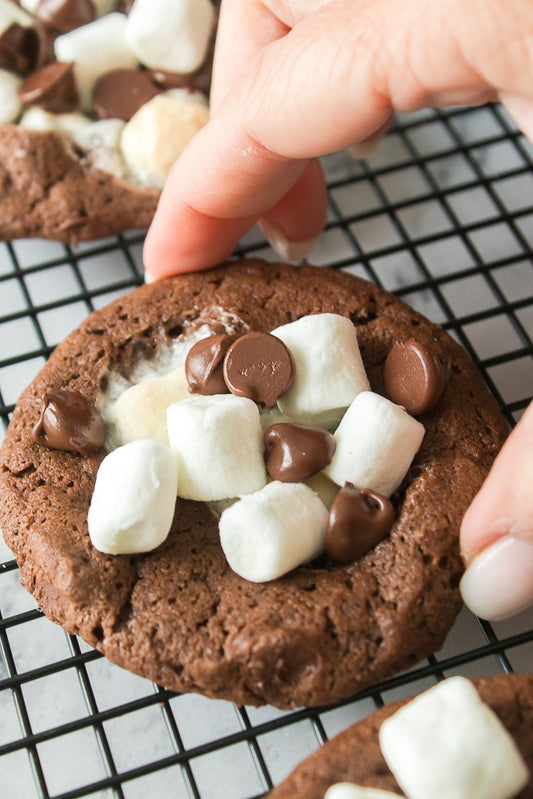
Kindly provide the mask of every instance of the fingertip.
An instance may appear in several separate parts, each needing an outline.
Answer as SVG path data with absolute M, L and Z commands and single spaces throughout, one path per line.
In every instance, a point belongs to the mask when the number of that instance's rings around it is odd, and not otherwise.
M 518 613 L 533 604 L 533 545 L 527 540 L 510 536 L 502 536 L 476 556 L 469 565 L 460 583 L 460 589 L 463 600 L 469 609 L 481 618 L 491 621 L 500 621 Z

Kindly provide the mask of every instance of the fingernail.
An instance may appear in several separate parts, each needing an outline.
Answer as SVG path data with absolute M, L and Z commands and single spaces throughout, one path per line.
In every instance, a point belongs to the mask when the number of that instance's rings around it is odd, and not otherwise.
M 298 242 L 290 242 L 279 228 L 266 221 L 262 220 L 259 226 L 274 251 L 282 258 L 289 261 L 300 261 L 310 254 L 316 243 L 316 238 Z
M 147 270 L 145 268 L 144 275 L 144 282 L 147 284 L 155 282 L 156 278 Z
M 480 553 L 472 562 L 466 571 L 460 583 L 460 590 L 465 603 L 477 616 L 490 621 L 498 621 L 509 617 L 523 610 L 533 602 L 533 545 L 522 539 L 504 536 Z

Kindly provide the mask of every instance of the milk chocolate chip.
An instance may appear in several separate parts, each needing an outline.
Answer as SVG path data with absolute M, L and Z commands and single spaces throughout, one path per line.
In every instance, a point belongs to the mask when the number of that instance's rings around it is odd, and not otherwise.
M 333 560 L 343 563 L 351 562 L 359 558 L 388 535 L 393 525 L 395 513 L 392 505 L 388 499 L 369 489 L 358 489 L 348 482 L 337 494 L 329 514 L 326 532 L 326 551 Z
M 72 63 L 60 62 L 56 61 L 41 68 L 30 74 L 19 88 L 19 96 L 22 103 L 29 106 L 38 106 L 52 113 L 62 113 L 71 111 L 77 108 L 79 98 Z
M 404 406 L 411 415 L 418 415 L 427 413 L 437 405 L 442 395 L 449 376 L 449 366 L 441 361 L 433 350 L 412 338 L 404 342 L 396 341 L 385 362 L 384 377 L 386 390 L 390 399 L 397 404 Z
M 236 340 L 236 336 L 222 334 L 208 337 L 197 342 L 190 349 L 185 362 L 185 370 L 190 392 L 206 395 L 229 393 L 229 390 L 224 380 L 223 371 L 223 363 L 224 357 L 229 347 Z
M 92 92 L 92 102 L 95 110 L 100 119 L 114 118 L 129 121 L 140 107 L 160 93 L 150 78 L 147 72 L 135 69 L 122 68 L 110 71 L 97 80 Z
M 239 337 L 227 351 L 224 361 L 224 379 L 231 392 L 237 396 L 245 397 L 272 408 L 279 397 L 287 391 L 291 384 L 294 376 L 294 366 L 292 356 L 284 343 L 276 337 L 268 333 L 252 332 Z
M 46 27 L 50 28 L 59 33 L 66 33 L 76 28 L 89 23 L 96 19 L 96 8 L 91 0 L 40 0 L 39 4 L 35 13 L 37 17 Z
M 34 65 L 34 54 L 36 46 L 37 36 L 34 30 L 16 23 L 12 23 L 3 32 L 0 36 L 0 68 L 20 74 L 24 75 L 31 71 Z
M 303 481 L 315 474 L 329 464 L 335 451 L 336 443 L 334 436 L 326 430 L 317 426 L 306 426 L 282 422 L 270 426 L 265 432 L 263 438 L 265 449 L 265 460 L 267 471 L 272 478 L 284 482 L 296 482 Z
M 75 391 L 64 389 L 46 393 L 43 398 L 40 418 L 33 430 L 33 438 L 35 442 L 53 449 L 65 450 L 89 455 L 94 453 L 104 445 L 106 437 L 105 425 L 98 411 L 84 396 Z

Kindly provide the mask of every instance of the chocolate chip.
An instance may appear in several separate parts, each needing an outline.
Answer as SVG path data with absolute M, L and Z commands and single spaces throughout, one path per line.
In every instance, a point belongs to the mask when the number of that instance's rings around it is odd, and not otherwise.
M 114 118 L 129 121 L 139 108 L 160 93 L 150 78 L 147 72 L 135 69 L 122 68 L 110 71 L 98 79 L 92 91 L 92 103 L 97 114 L 100 119 L 107 119 Z
M 208 337 L 197 342 L 190 349 L 185 362 L 185 370 L 190 392 L 205 395 L 220 394 L 230 392 L 223 377 L 223 363 L 224 357 L 229 347 L 236 340 L 236 336 L 222 334 Z
M 33 54 L 35 50 L 37 39 L 35 31 L 31 28 L 23 26 L 17 23 L 12 23 L 4 30 L 0 36 L 0 68 L 20 74 L 24 75 L 30 72 L 34 65 L 34 58 Z
M 79 98 L 73 68 L 73 64 L 69 63 L 56 61 L 41 68 L 30 74 L 19 88 L 19 96 L 22 103 L 29 106 L 38 106 L 52 113 L 62 113 L 71 111 L 77 108 Z
M 267 471 L 273 479 L 285 482 L 297 482 L 305 480 L 318 472 L 330 463 L 336 447 L 336 441 L 332 434 L 320 427 L 300 425 L 289 423 L 276 423 L 266 430 L 263 437 L 265 448 L 265 460 Z
M 105 425 L 97 409 L 82 395 L 78 392 L 65 389 L 61 389 L 46 394 L 43 398 L 40 417 L 32 432 L 34 442 L 50 448 L 82 453 L 87 455 L 92 454 L 104 445 L 106 437 Z
M 89 23 L 96 19 L 96 8 L 91 0 L 40 0 L 39 4 L 35 12 L 37 17 L 46 27 L 50 28 L 59 33 L 66 33 L 76 28 Z
M 291 354 L 283 342 L 272 334 L 253 332 L 239 337 L 229 349 L 224 360 L 224 379 L 231 392 L 237 396 L 245 397 L 272 408 L 279 397 L 287 391 L 292 382 L 294 374 L 294 366 Z
M 347 482 L 337 495 L 330 510 L 326 532 L 326 551 L 333 560 L 343 563 L 351 562 L 359 558 L 388 535 L 393 525 L 395 513 L 392 505 L 388 499 L 369 489 L 359 489 Z
M 420 415 L 428 412 L 436 406 L 441 398 L 449 376 L 449 366 L 441 361 L 433 350 L 412 338 L 404 342 L 396 341 L 385 362 L 384 377 L 387 394 L 392 401 L 405 407 L 408 412 L 414 415 Z

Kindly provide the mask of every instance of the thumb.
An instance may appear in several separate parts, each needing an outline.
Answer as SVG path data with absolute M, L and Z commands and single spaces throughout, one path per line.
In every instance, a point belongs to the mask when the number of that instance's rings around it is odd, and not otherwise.
M 461 530 L 461 548 L 467 567 L 461 582 L 461 592 L 466 605 L 480 617 L 494 621 L 504 619 L 524 609 L 533 602 L 533 403 L 531 403 L 499 454 L 483 486 L 465 515 Z

